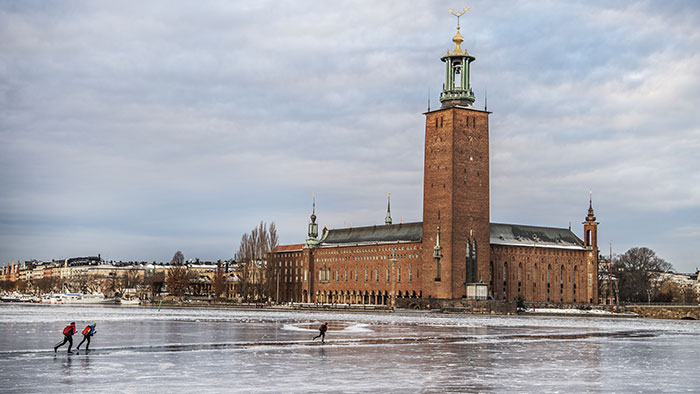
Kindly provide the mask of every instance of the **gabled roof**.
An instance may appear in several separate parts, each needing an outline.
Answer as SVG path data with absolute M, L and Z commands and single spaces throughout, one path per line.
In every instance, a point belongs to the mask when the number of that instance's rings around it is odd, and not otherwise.
M 408 242 L 420 242 L 422 238 L 422 222 L 415 222 L 387 225 L 379 225 L 363 227 L 355 227 L 339 229 L 331 229 L 324 236 L 321 242 L 320 247 L 344 244 L 383 243 Z
M 522 246 L 575 249 L 583 249 L 583 241 L 576 236 L 572 231 L 566 228 L 560 228 L 536 226 L 512 224 L 490 223 L 490 243 L 497 245 Z

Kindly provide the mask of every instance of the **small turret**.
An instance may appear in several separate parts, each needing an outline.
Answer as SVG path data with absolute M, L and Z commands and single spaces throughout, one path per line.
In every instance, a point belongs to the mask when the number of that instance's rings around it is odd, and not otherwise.
M 596 217 L 592 205 L 592 192 L 588 192 L 590 193 L 589 200 L 589 206 L 587 215 L 584 222 L 584 246 L 591 249 L 597 250 L 597 227 L 599 223 L 596 221 Z
M 308 234 L 306 242 L 306 246 L 311 248 L 315 247 L 319 244 L 318 235 L 318 224 L 316 223 L 315 206 L 315 194 L 313 197 L 312 209 L 312 213 L 310 217 L 311 221 L 308 226 Z
M 385 219 L 385 224 L 387 225 L 391 225 L 392 223 L 391 213 L 390 208 L 390 195 L 391 193 L 389 191 L 388 196 L 388 200 L 387 213 Z

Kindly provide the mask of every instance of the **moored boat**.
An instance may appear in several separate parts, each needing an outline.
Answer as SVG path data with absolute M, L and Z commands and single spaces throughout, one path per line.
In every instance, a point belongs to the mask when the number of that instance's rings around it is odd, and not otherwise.
M 80 293 L 67 293 L 62 295 L 62 300 L 64 304 L 112 304 L 116 303 L 116 298 L 109 298 L 105 297 L 103 293 L 84 294 Z
M 130 306 L 136 306 L 140 305 L 141 302 L 140 299 L 136 298 L 126 299 L 128 298 L 122 298 L 118 299 L 118 301 L 121 305 Z

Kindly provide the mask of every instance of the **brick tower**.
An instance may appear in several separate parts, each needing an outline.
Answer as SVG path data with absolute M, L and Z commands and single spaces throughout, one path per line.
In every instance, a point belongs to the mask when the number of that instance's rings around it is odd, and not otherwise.
M 597 244 L 597 229 L 599 222 L 597 222 L 592 205 L 592 192 L 589 201 L 589 206 L 588 213 L 583 223 L 584 227 L 584 246 L 587 250 L 586 261 L 587 259 L 587 286 L 588 302 L 593 303 L 598 303 L 598 287 L 597 283 L 598 279 L 598 267 L 599 263 L 598 259 L 599 251 Z
M 423 220 L 423 296 L 444 299 L 460 298 L 466 296 L 466 283 L 488 282 L 490 254 L 489 161 L 489 139 L 488 112 L 473 108 L 475 97 L 470 85 L 470 63 L 476 59 L 460 47 L 464 37 L 459 33 L 459 24 L 454 38 L 455 48 L 440 59 L 446 64 L 446 78 L 440 98 L 441 108 L 426 113 Z

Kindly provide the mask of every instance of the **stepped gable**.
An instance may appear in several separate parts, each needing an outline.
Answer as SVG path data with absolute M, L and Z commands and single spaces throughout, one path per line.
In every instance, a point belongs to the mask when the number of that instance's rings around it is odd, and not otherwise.
M 328 233 L 322 239 L 321 246 L 334 246 L 342 244 L 381 243 L 412 242 L 420 242 L 422 238 L 422 222 L 414 222 L 388 225 L 384 225 L 335 229 L 328 230 Z
M 490 223 L 490 244 L 495 245 L 526 246 L 534 246 L 552 248 L 558 248 L 582 250 L 585 249 L 583 241 L 574 234 L 571 229 L 512 224 Z

